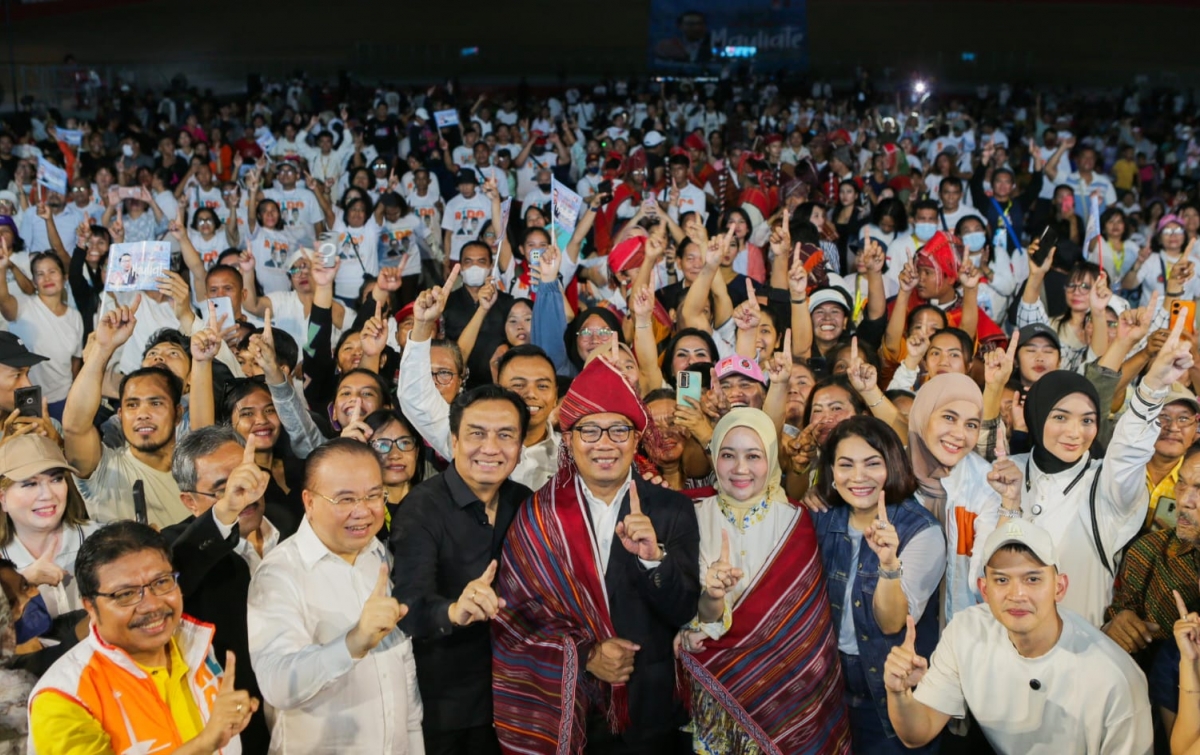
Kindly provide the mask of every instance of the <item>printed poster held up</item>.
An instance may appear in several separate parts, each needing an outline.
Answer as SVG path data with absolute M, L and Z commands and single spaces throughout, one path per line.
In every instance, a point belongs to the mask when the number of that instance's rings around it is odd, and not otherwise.
M 170 242 L 154 241 L 113 244 L 110 248 L 105 280 L 105 291 L 120 292 L 142 290 L 157 290 L 158 283 L 157 278 L 170 268 L 171 251 Z
M 583 203 L 582 197 L 577 193 L 565 185 L 561 183 L 555 177 L 552 181 L 551 193 L 553 224 L 569 236 L 574 233 Z
M 68 184 L 66 171 L 47 160 L 43 157 L 39 157 L 36 178 L 38 184 L 56 193 L 66 195 Z
M 460 125 L 459 115 L 457 110 L 449 109 L 451 110 L 435 111 L 434 118 L 437 126 L 439 130 L 445 128 L 456 126 Z

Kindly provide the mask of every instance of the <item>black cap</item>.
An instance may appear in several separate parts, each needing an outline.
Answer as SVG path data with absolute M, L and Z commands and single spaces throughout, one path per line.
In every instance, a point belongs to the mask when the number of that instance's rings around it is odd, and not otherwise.
M 1019 329 L 1017 337 L 1018 341 L 1018 346 L 1022 346 L 1034 338 L 1039 337 L 1047 338 L 1057 350 L 1061 351 L 1061 344 L 1057 332 L 1052 328 L 1044 323 L 1037 322 L 1025 325 Z
M 469 183 L 478 185 L 478 178 L 474 170 L 467 168 L 458 171 L 457 176 L 456 183 L 459 184 Z
M 9 332 L 0 332 L 0 364 L 13 368 L 19 368 L 30 367 L 46 360 L 48 358 L 30 352 L 16 335 Z

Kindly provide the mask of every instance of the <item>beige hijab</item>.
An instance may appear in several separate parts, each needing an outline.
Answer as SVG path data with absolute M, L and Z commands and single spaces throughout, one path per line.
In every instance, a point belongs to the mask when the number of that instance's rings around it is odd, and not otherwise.
M 982 412 L 983 400 L 981 390 L 972 378 L 962 374 L 951 373 L 936 376 L 925 383 L 917 392 L 910 410 L 909 421 L 908 447 L 917 481 L 927 507 L 944 526 L 947 494 L 941 480 L 950 474 L 951 469 L 936 459 L 924 441 L 923 436 L 933 415 L 948 403 L 960 400 L 970 401 Z
M 768 460 L 767 484 L 764 491 L 764 496 L 769 504 L 790 504 L 781 484 L 782 474 L 779 462 L 779 445 L 774 423 L 763 411 L 753 408 L 743 407 L 733 409 L 719 420 L 713 432 L 709 447 L 711 456 L 715 463 L 725 436 L 734 428 L 746 427 L 757 433 L 763 444 Z M 739 502 L 722 492 L 719 479 L 717 483 L 718 499 L 721 505 L 730 509 L 746 510 L 759 503 L 759 500 L 752 503 Z

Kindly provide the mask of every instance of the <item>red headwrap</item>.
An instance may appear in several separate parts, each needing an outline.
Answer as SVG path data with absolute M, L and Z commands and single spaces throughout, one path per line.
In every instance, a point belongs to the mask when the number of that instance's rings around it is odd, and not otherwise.
M 605 413 L 616 413 L 627 417 L 639 432 L 644 431 L 649 423 L 645 407 L 624 377 L 605 358 L 596 358 L 589 361 L 574 380 L 560 407 L 559 417 L 562 430 L 568 431 L 582 418 L 591 415 Z
M 644 249 L 648 236 L 636 235 L 627 238 L 615 246 L 609 254 L 608 261 L 609 268 L 614 274 L 628 269 L 640 267 L 645 257 Z
M 693 133 L 686 137 L 683 142 L 684 146 L 690 149 L 702 152 L 707 152 L 707 145 L 704 139 L 697 134 Z
M 943 232 L 938 232 L 918 251 L 916 265 L 930 267 L 938 273 L 938 285 L 941 286 L 945 279 L 953 280 L 957 278 L 959 266 L 959 255 L 956 244 L 956 238 Z
M 778 133 L 769 133 L 764 139 L 764 145 L 770 145 L 774 143 L 779 143 L 783 141 L 783 136 Z

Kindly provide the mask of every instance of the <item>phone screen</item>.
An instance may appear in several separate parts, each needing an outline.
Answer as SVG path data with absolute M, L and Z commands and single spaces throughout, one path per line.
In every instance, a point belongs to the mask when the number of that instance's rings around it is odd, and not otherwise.
M 235 321 L 231 298 L 229 297 L 214 297 L 211 299 L 218 321 L 223 317 L 221 328 L 228 328 L 234 325 Z

